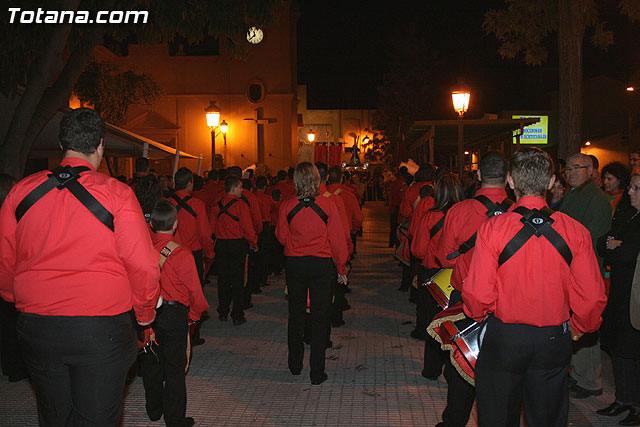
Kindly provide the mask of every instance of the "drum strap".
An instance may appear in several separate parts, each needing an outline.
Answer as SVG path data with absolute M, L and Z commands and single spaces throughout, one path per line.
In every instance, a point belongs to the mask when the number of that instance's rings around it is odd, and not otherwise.
M 524 218 L 520 219 L 523 224 L 522 229 L 509 241 L 501 253 L 498 260 L 498 266 L 502 265 L 509 259 L 532 237 L 538 238 L 544 236 L 554 247 L 568 264 L 571 265 L 572 259 L 572 253 L 566 242 L 562 237 L 552 226 L 555 220 L 551 218 L 552 210 L 546 207 L 540 210 L 534 209 L 529 209 L 521 206 L 513 210 Z
M 161 257 L 159 260 L 158 265 L 161 270 L 165 262 L 171 253 L 179 247 L 180 247 L 180 245 L 174 241 L 169 241 L 162 249 L 160 252 Z
M 314 197 L 309 196 L 305 196 L 299 199 L 299 203 L 291 210 L 287 216 L 288 223 L 291 223 L 292 219 L 304 208 L 311 208 L 323 221 L 326 225 L 328 222 L 328 217 L 326 213 L 316 204 Z
M 177 195 L 173 195 L 172 197 L 176 202 L 177 204 L 176 209 L 178 212 L 183 208 L 190 214 L 195 218 L 197 218 L 197 214 L 196 213 L 191 206 L 187 204 L 187 201 L 191 199 L 192 198 L 191 196 L 187 196 L 183 198 L 181 198 Z
M 429 233 L 430 235 L 430 239 L 434 239 L 432 238 L 443 228 L 447 212 L 447 210 L 443 210 L 443 215 L 437 223 L 430 229 Z
M 488 218 L 499 215 L 506 212 L 513 203 L 510 199 L 506 198 L 500 203 L 494 203 L 487 197 L 483 195 L 479 195 L 473 198 L 483 204 L 487 210 L 485 213 Z M 468 240 L 461 244 L 457 250 L 447 255 L 446 259 L 451 260 L 469 251 L 474 247 L 477 236 L 477 230 Z
M 114 231 L 114 217 L 106 208 L 77 181 L 81 173 L 90 170 L 88 167 L 83 166 L 73 167 L 68 165 L 64 166 L 60 166 L 52 170 L 47 179 L 33 190 L 20 202 L 15 211 L 16 221 L 18 222 L 31 207 L 45 195 L 55 188 L 59 190 L 67 189 L 79 201 L 102 223 L 112 231 Z
M 239 222 L 239 217 L 234 215 L 229 212 L 229 208 L 241 199 L 231 199 L 226 205 L 223 205 L 221 201 L 217 202 L 220 210 L 218 214 L 218 218 L 219 217 L 224 214 L 225 214 L 232 218 L 234 221 Z

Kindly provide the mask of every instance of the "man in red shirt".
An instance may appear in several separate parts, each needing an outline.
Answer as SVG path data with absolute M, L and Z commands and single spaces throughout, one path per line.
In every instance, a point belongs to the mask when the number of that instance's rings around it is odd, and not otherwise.
M 133 325 L 132 307 L 139 324 L 146 325 L 153 321 L 159 292 L 158 256 L 153 248 L 141 209 L 131 188 L 117 180 L 96 172 L 102 160 L 104 150 L 103 139 L 105 126 L 99 115 L 91 110 L 82 108 L 68 112 L 60 123 L 59 141 L 65 152 L 61 166 L 52 172 L 42 171 L 25 178 L 11 190 L 0 210 L 0 295 L 6 301 L 14 302 L 20 314 L 17 327 L 25 360 L 36 391 L 40 425 L 117 425 L 121 417 L 122 401 L 126 374 L 137 355 L 136 335 Z
M 291 184 L 287 182 L 287 172 L 283 170 L 279 170 L 277 176 L 278 182 L 273 186 L 266 190 L 266 194 L 271 195 L 274 190 L 280 190 L 281 194 L 281 200 L 283 201 L 289 198 L 296 196 L 296 192 L 295 187 Z
M 348 219 L 348 223 L 350 230 L 350 237 L 353 247 L 353 253 L 356 253 L 357 232 L 361 229 L 362 223 L 364 218 L 360 207 L 360 203 L 357 196 L 343 184 L 341 184 L 342 174 L 342 169 L 338 166 L 334 166 L 329 169 L 328 178 L 328 183 L 326 187 L 328 192 L 338 196 L 341 198 L 344 204 Z
M 259 251 L 257 253 L 257 270 L 258 286 L 257 290 L 260 291 L 259 287 L 267 285 L 268 271 L 268 250 L 275 250 L 274 245 L 276 239 L 275 234 L 275 228 L 271 224 L 271 214 L 275 209 L 275 204 L 271 196 L 267 195 L 265 191 L 267 184 L 266 176 L 258 176 L 256 179 L 256 188 L 255 195 L 261 211 L 263 224 L 262 225 L 262 231 L 259 235 L 258 240 Z
M 391 182 L 390 186 L 388 199 L 390 215 L 390 224 L 389 247 L 392 248 L 397 245 L 397 236 L 396 236 L 398 224 L 398 218 L 400 206 L 405 190 L 406 192 L 407 186 L 405 177 L 408 172 L 406 167 L 402 166 L 399 170 L 398 174 L 395 176 L 395 180 Z
M 476 248 L 463 292 L 464 309 L 467 315 L 479 321 L 489 314 L 485 333 L 475 370 L 478 404 L 479 426 L 519 425 L 522 400 L 528 425 L 566 426 L 568 414 L 568 370 L 572 352 L 571 336 L 576 341 L 582 334 L 597 331 L 606 302 L 605 290 L 589 233 L 585 227 L 565 214 L 551 211 L 543 198 L 554 182 L 553 164 L 548 154 L 537 148 L 528 148 L 514 153 L 508 181 L 518 200 L 507 213 L 485 222 L 478 231 Z
M 160 253 L 162 262 L 160 284 L 160 293 L 163 299 L 155 321 L 152 326 L 155 333 L 157 359 L 155 354 L 148 353 L 141 358 L 141 371 L 144 383 L 147 414 L 152 421 L 159 420 L 164 413 L 165 425 L 193 426 L 195 420 L 191 417 L 185 417 L 187 397 L 185 379 L 185 372 L 188 326 L 189 321 L 198 321 L 203 313 L 209 306 L 204 296 L 191 251 L 172 240 L 178 224 L 177 212 L 174 206 L 166 200 L 160 200 L 154 207 L 151 213 L 150 223 L 153 231 L 152 238 L 155 249 Z
M 488 152 L 480 160 L 478 175 L 482 187 L 476 193 L 477 199 L 468 199 L 455 204 L 448 210 L 445 220 L 436 254 L 437 259 L 444 268 L 452 268 L 451 285 L 455 288 L 451 295 L 451 305 L 459 302 L 473 253 L 473 248 L 475 241 L 473 237 L 481 225 L 491 216 L 506 211 L 508 205 L 505 184 L 507 173 L 507 161 L 499 152 Z M 463 379 L 448 359 L 445 364 L 444 375 L 448 383 L 447 406 L 443 413 L 443 422 L 437 426 L 457 427 L 466 425 L 469 419 L 475 396 L 475 388 Z
M 237 326 L 246 323 L 244 312 L 246 305 L 245 282 L 246 274 L 247 254 L 249 250 L 258 251 L 258 238 L 252 224 L 249 208 L 240 198 L 242 194 L 242 182 L 236 175 L 230 174 L 225 181 L 226 194 L 213 208 L 211 218 L 217 240 L 216 245 L 217 261 L 221 267 L 218 281 L 219 321 L 227 321 L 231 303 L 233 303 L 231 314 L 233 324 Z

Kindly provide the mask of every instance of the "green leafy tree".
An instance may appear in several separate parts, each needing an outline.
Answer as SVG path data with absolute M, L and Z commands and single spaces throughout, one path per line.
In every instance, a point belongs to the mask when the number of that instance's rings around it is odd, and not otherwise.
M 105 120 L 116 125 L 121 125 L 123 121 L 129 106 L 133 104 L 150 105 L 158 102 L 163 93 L 162 89 L 152 78 L 148 73 L 140 75 L 130 71 L 120 72 L 115 65 L 107 63 L 90 61 L 76 83 L 74 91 L 81 101 L 92 105 L 102 116 Z
M 614 42 L 614 34 L 600 18 L 599 2 L 592 0 L 506 0 L 507 5 L 504 9 L 488 11 L 485 15 L 484 28 L 487 33 L 493 33 L 501 43 L 499 54 L 507 59 L 522 56 L 525 62 L 531 66 L 540 65 L 546 61 L 549 54 L 548 41 L 552 35 L 557 35 L 560 91 L 558 124 L 559 128 L 558 155 L 561 159 L 579 151 L 582 139 L 582 54 L 585 36 L 590 33 L 592 42 L 595 46 L 605 49 Z M 619 10 L 633 21 L 640 20 L 640 0 L 620 0 L 618 4 Z
M 23 175 L 25 163 L 34 141 L 42 129 L 59 108 L 65 105 L 94 48 L 103 42 L 105 35 L 120 42 L 132 37 L 140 44 L 166 43 L 178 36 L 190 43 L 201 42 L 205 36 L 218 38 L 223 49 L 239 58 L 247 56 L 247 46 L 243 41 L 247 28 L 253 25 L 265 25 L 273 21 L 283 0 L 193 0 L 188 2 L 176 0 L 22 0 L 15 5 L 22 10 L 47 10 L 88 11 L 91 17 L 99 10 L 148 11 L 148 22 L 117 25 L 78 23 L 46 24 L 26 24 L 5 22 L 0 31 L 0 71 L 3 77 L 0 89 L 5 96 L 21 95 L 15 109 L 4 115 L 5 122 L 0 129 L 7 129 L 0 137 L 0 171 L 18 177 Z

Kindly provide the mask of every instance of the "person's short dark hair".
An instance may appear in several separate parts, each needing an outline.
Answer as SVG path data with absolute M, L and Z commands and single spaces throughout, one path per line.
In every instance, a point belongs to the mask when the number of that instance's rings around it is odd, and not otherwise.
M 235 175 L 237 178 L 241 178 L 242 176 L 242 169 L 238 166 L 232 166 L 227 169 L 227 176 Z
M 225 186 L 225 191 L 228 195 L 237 185 L 241 185 L 242 183 L 241 179 L 233 174 L 230 174 L 225 180 L 224 184 Z
M 554 173 L 554 168 L 552 160 L 548 153 L 536 147 L 528 147 L 515 152 L 513 155 L 511 163 L 511 176 L 514 182 L 514 189 L 519 196 L 532 196 L 545 197 L 551 178 Z
M 217 171 L 214 169 L 210 171 L 209 171 L 207 175 L 207 179 L 210 180 L 217 180 L 219 175 Z
M 242 179 L 242 185 L 243 189 L 250 191 L 253 187 L 253 185 L 250 179 Z
M 598 158 L 594 155 L 592 154 L 587 155 L 591 158 L 594 171 L 597 171 L 599 168 L 599 162 Z
M 186 189 L 189 183 L 193 182 L 193 174 L 190 169 L 186 167 L 181 167 L 183 168 L 178 169 L 174 177 L 175 190 L 177 191 Z
M 1 173 L 0 176 L 0 205 L 1 207 L 6 197 L 11 189 L 18 181 L 12 176 L 7 174 Z
M 507 162 L 503 155 L 495 151 L 488 151 L 481 159 L 479 165 L 479 169 L 481 173 L 481 179 L 483 183 L 494 185 L 504 183 L 506 179 L 508 169 Z
M 264 176 L 258 176 L 256 179 L 256 189 L 260 190 L 264 190 L 266 188 L 267 184 L 267 178 Z
M 328 173 L 328 166 L 326 163 L 322 162 L 316 162 L 315 165 L 320 175 L 320 183 L 322 184 L 326 181 Z
M 194 175 L 193 178 L 194 182 L 193 189 L 194 191 L 198 191 L 202 190 L 204 185 L 204 181 L 202 177 L 198 175 Z
M 281 192 L 279 189 L 275 189 L 271 194 L 274 201 L 279 202 L 281 199 Z
M 291 167 L 289 167 L 287 173 L 287 175 L 289 179 L 293 179 L 294 177 L 295 168 Z
M 254 169 L 247 169 L 247 172 L 246 170 L 249 179 L 253 178 L 255 173 Z
M 149 215 L 157 202 L 162 199 L 162 188 L 159 179 L 154 175 L 150 174 L 136 179 L 134 189 L 134 193 L 141 207 L 143 214 Z
M 401 166 L 398 171 L 398 173 L 402 176 L 403 176 L 408 173 L 408 170 L 406 166 Z
M 435 174 L 435 170 L 434 166 L 430 163 L 422 164 L 415 175 L 415 182 L 424 182 L 433 181 Z
M 419 193 L 421 199 L 424 198 L 429 197 L 434 195 L 434 190 L 432 186 L 428 184 L 421 186 Z
M 123 183 L 126 183 L 127 179 L 126 176 L 122 175 L 119 175 L 115 178 L 119 181 Z
M 409 173 L 407 173 L 404 175 L 404 179 L 407 186 L 410 186 L 414 181 L 414 176 Z
M 287 172 L 284 170 L 279 170 L 277 173 L 277 177 L 278 181 L 285 181 L 287 178 Z
M 168 200 L 159 200 L 152 208 L 150 216 L 150 220 L 151 228 L 156 232 L 164 232 L 171 231 L 177 219 L 177 210 Z
M 338 184 L 341 182 L 342 176 L 342 169 L 338 166 L 334 166 L 328 169 L 328 183 L 331 184 Z
M 604 175 L 607 173 L 615 177 L 619 182 L 618 189 L 625 189 L 629 185 L 630 179 L 630 172 L 628 168 L 623 164 L 619 162 L 613 162 L 604 166 L 601 172 L 601 175 L 604 179 Z
M 60 123 L 59 136 L 59 140 L 63 150 L 71 150 L 79 152 L 86 155 L 90 155 L 95 152 L 104 136 L 105 132 L 105 123 L 98 113 L 88 108 L 78 108 L 67 113 L 62 119 Z
M 348 171 L 344 171 L 343 174 L 346 183 L 351 181 L 351 173 Z
M 218 180 L 222 180 L 223 181 L 226 179 L 227 175 L 227 169 L 219 169 L 218 172 Z
M 145 173 L 149 171 L 150 163 L 149 159 L 144 157 L 140 157 L 135 160 L 135 172 L 138 173 Z

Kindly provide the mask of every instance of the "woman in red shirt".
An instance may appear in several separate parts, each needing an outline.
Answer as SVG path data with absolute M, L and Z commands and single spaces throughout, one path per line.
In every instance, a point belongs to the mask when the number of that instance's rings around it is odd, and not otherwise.
M 325 197 L 319 197 L 320 174 L 315 166 L 308 162 L 304 162 L 295 167 L 294 180 L 297 197 L 285 200 L 280 207 L 276 233 L 277 238 L 284 247 L 286 278 L 289 295 L 288 346 L 289 350 L 288 365 L 291 373 L 296 376 L 301 373 L 304 355 L 303 335 L 308 291 L 310 299 L 312 336 L 310 362 L 310 376 L 312 385 L 322 384 L 328 378 L 325 372 L 325 350 L 330 326 L 329 309 L 331 301 L 331 285 L 334 280 L 346 285 L 346 263 L 348 255 L 347 245 L 344 236 L 342 220 L 333 201 Z

